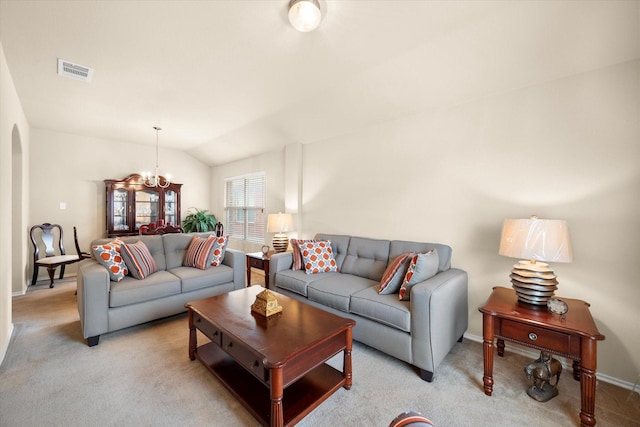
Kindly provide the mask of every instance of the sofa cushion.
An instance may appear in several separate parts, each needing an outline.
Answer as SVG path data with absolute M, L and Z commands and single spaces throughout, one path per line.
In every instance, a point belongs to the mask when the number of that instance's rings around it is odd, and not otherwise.
M 153 273 L 157 271 L 157 266 L 150 252 L 145 243 L 141 241 L 134 243 L 121 245 L 121 253 L 129 270 L 129 274 L 137 279 L 141 280 Z
M 109 307 L 117 307 L 142 302 L 171 295 L 179 294 L 181 289 L 179 278 L 167 271 L 158 271 L 142 280 L 138 280 L 128 276 L 120 282 L 112 282 L 109 294 Z
M 373 286 L 357 292 L 351 295 L 350 312 L 361 316 L 396 328 L 406 332 L 410 332 L 411 319 L 410 302 L 399 300 L 396 295 L 382 295 L 377 292 L 377 287 Z
M 309 283 L 307 287 L 307 291 L 308 299 L 310 300 L 344 312 L 349 312 L 351 295 L 363 289 L 379 284 L 375 281 L 357 276 L 341 273 L 322 273 L 317 276 L 324 276 L 322 279 Z
M 389 259 L 393 259 L 403 253 L 410 252 L 421 253 L 425 253 L 432 249 L 436 249 L 439 257 L 439 263 L 438 272 L 447 271 L 451 266 L 452 248 L 446 245 L 433 243 L 425 243 L 406 241 L 400 241 L 396 240 L 390 242 Z
M 349 244 L 347 254 L 340 270 L 341 272 L 366 278 L 380 282 L 389 260 L 389 241 L 357 237 L 351 237 Z
M 304 270 L 284 270 L 276 273 L 276 287 L 284 289 L 301 295 L 307 297 L 307 291 L 309 283 L 326 278 L 329 275 L 337 275 L 340 273 L 325 273 L 321 274 L 307 275 Z
M 313 242 L 298 243 L 306 274 L 314 274 L 331 272 L 335 272 L 339 271 L 334 257 L 330 241 L 315 241 Z
M 398 292 L 402 283 L 414 254 L 412 253 L 405 253 L 395 258 L 394 260 L 390 262 L 382 277 L 378 291 L 379 294 L 393 294 Z
M 169 271 L 180 279 L 181 281 L 181 288 L 182 292 L 188 292 L 225 283 L 233 282 L 233 269 L 226 265 L 221 265 L 216 267 L 211 267 L 205 270 L 202 270 L 189 267 L 178 267 Z
M 406 301 L 410 299 L 410 289 L 416 284 L 424 281 L 436 275 L 438 271 L 439 260 L 437 251 L 433 249 L 424 254 L 416 254 L 411 258 L 411 262 L 399 291 L 399 299 Z
M 210 236 L 206 238 L 195 236 L 193 236 L 187 248 L 183 262 L 183 267 L 194 267 L 201 270 L 205 270 L 211 265 L 212 259 L 212 252 L 215 242 L 215 236 Z
M 122 240 L 117 238 L 112 241 L 101 244 L 92 245 L 92 251 L 95 259 L 108 270 L 109 276 L 111 281 L 119 282 L 129 273 L 125 262 L 121 255 L 121 248 Z

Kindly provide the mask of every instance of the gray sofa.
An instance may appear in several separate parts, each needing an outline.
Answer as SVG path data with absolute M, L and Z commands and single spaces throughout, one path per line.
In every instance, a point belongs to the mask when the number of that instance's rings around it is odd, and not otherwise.
M 340 272 L 306 274 L 304 270 L 292 270 L 293 258 L 292 253 L 286 252 L 272 255 L 270 263 L 270 289 L 356 321 L 353 335 L 354 339 L 413 365 L 418 368 L 423 380 L 432 381 L 435 370 L 456 343 L 461 340 L 468 325 L 468 313 L 467 272 L 451 267 L 451 247 L 440 244 L 382 240 L 342 235 L 317 234 L 315 240 L 329 240 Z M 409 301 L 400 301 L 397 293 L 386 295 L 377 294 L 379 283 L 389 263 L 402 254 L 408 252 L 424 253 L 431 249 L 436 249 L 439 259 L 438 271 L 436 275 L 412 287 Z
M 93 258 L 79 262 L 77 278 L 77 302 L 83 336 L 87 341 L 89 346 L 97 345 L 102 334 L 186 311 L 185 303 L 195 300 L 228 292 L 245 286 L 245 254 L 240 251 L 227 248 L 221 265 L 202 270 L 192 267 L 182 267 L 184 256 L 194 234 L 177 234 L 135 236 L 121 238 L 126 243 L 134 243 L 140 240 L 145 242 L 159 270 L 140 281 L 128 275 L 120 282 L 111 281 L 107 269 Z M 92 241 L 92 246 L 108 243 L 114 239 L 100 239 Z M 194 233 L 201 238 L 212 233 Z

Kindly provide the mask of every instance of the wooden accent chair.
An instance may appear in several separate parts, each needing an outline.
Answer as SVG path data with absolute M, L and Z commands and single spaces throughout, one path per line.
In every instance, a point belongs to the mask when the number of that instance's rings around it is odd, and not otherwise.
M 46 268 L 48 272 L 50 280 L 50 288 L 54 288 L 54 274 L 56 269 L 60 267 L 59 279 L 63 278 L 66 265 L 72 264 L 86 258 L 91 258 L 88 253 L 80 251 L 77 239 L 77 232 L 74 226 L 74 238 L 76 249 L 78 253 L 75 255 L 67 255 L 64 248 L 63 241 L 64 234 L 62 228 L 59 224 L 43 223 L 30 228 L 30 238 L 34 247 L 33 258 L 33 273 L 31 285 L 36 284 L 38 273 L 40 267 Z M 41 248 L 44 248 L 44 254 L 41 254 Z

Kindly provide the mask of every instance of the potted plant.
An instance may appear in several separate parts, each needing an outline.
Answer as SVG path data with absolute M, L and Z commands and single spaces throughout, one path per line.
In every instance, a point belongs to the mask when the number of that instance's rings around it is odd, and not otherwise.
M 185 233 L 196 232 L 201 232 L 214 231 L 217 221 L 214 215 L 208 213 L 208 210 L 194 208 L 190 208 L 188 215 L 182 220 L 182 227 Z

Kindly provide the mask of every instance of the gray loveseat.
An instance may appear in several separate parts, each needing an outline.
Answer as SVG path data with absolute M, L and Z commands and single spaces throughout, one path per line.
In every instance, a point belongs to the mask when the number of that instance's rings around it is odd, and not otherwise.
M 270 263 L 270 289 L 342 316 L 357 320 L 353 333 L 354 339 L 413 365 L 419 369 L 422 380 L 432 381 L 435 370 L 457 341 L 461 341 L 468 324 L 468 313 L 467 272 L 451 267 L 451 247 L 440 244 L 382 240 L 342 235 L 317 234 L 315 240 L 329 240 L 340 272 L 306 274 L 304 270 L 292 270 L 293 255 L 289 252 L 272 255 Z M 408 252 L 425 253 L 431 249 L 437 250 L 439 261 L 436 275 L 411 287 L 410 301 L 400 301 L 397 293 L 385 295 L 378 294 L 379 283 L 389 263 L 402 254 Z
M 93 258 L 80 262 L 77 277 L 77 302 L 83 336 L 87 341 L 89 346 L 97 345 L 102 334 L 186 311 L 185 303 L 195 300 L 228 292 L 245 286 L 245 254 L 240 251 L 227 248 L 221 265 L 201 270 L 197 268 L 182 266 L 186 251 L 194 234 L 180 234 L 173 234 L 136 236 L 121 238 L 126 243 L 134 243 L 140 240 L 144 242 L 158 267 L 158 271 L 141 280 L 128 276 L 119 282 L 111 281 L 107 269 Z M 100 239 L 92 241 L 92 246 L 106 244 L 114 239 Z M 207 236 L 212 233 L 194 233 L 199 237 Z

